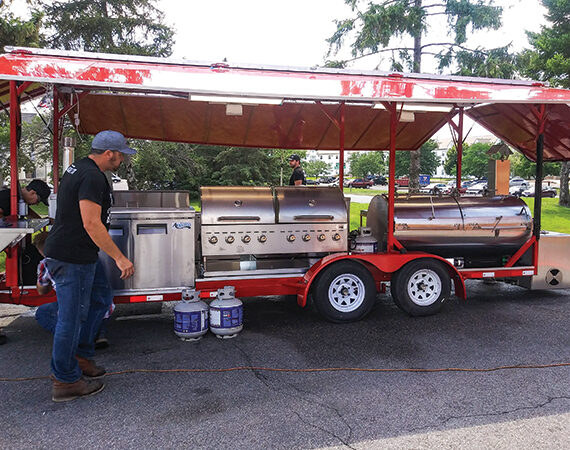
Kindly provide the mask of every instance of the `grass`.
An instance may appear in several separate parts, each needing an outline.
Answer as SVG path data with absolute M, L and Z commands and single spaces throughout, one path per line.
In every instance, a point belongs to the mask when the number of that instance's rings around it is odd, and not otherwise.
M 570 208 L 563 207 L 558 205 L 558 198 L 544 198 L 542 202 L 542 217 L 541 228 L 544 230 L 553 231 L 570 234 Z M 351 202 L 350 209 L 350 230 L 358 229 L 360 225 L 360 211 L 368 209 L 368 203 L 361 203 Z M 373 191 L 366 189 L 352 189 L 354 190 L 345 189 L 346 192 L 358 194 L 362 193 L 371 196 L 375 195 L 380 191 Z M 43 216 L 47 215 L 47 206 L 41 204 L 33 207 L 36 212 Z M 534 198 L 523 198 L 529 207 L 532 214 L 534 211 Z M 5 252 L 0 252 L 0 271 L 3 271 L 5 266 Z M 191 202 L 191 206 L 197 211 L 200 211 L 200 202 L 196 200 Z

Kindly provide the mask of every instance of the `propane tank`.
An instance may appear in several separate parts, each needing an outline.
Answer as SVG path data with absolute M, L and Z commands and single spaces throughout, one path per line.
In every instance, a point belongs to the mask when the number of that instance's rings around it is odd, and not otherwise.
M 352 240 L 351 245 L 351 249 L 352 253 L 376 253 L 378 249 L 378 241 L 372 234 L 371 227 L 360 227 L 358 231 L 358 235 Z
M 241 301 L 235 297 L 235 288 L 232 286 L 225 286 L 224 288 L 217 291 L 217 298 L 210 303 L 210 329 L 217 337 L 223 339 L 236 337 L 243 327 L 243 305 Z
M 208 330 L 208 305 L 199 299 L 199 292 L 192 289 L 184 289 L 182 292 L 182 300 L 175 305 L 174 310 L 174 333 L 183 340 L 196 341 L 200 339 Z

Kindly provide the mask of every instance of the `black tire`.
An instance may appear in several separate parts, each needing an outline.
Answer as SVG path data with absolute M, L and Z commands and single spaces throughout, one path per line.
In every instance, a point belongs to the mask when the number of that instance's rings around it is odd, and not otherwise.
M 315 282 L 312 289 L 314 304 L 319 314 L 328 321 L 339 323 L 344 323 L 358 321 L 369 313 L 374 304 L 377 291 L 375 282 L 369 271 L 360 263 L 352 261 L 341 261 L 331 265 L 324 270 Z
M 391 294 L 395 304 L 401 309 L 412 316 L 424 316 L 436 314 L 440 311 L 445 301 L 449 298 L 451 290 L 451 282 L 449 274 L 445 267 L 439 262 L 432 259 L 422 259 L 413 261 L 405 265 L 391 277 Z

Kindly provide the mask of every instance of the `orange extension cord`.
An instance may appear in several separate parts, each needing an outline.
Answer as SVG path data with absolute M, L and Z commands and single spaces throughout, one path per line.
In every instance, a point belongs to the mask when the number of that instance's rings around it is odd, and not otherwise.
M 489 368 L 436 368 L 432 369 L 412 368 L 402 368 L 398 369 L 382 368 L 357 368 L 343 367 L 321 368 L 295 369 L 247 366 L 242 366 L 217 369 L 131 369 L 112 372 L 108 372 L 105 376 L 139 373 L 218 373 L 238 371 L 264 371 L 273 372 L 296 373 L 333 372 L 338 372 L 342 371 L 351 372 L 402 372 L 423 373 L 446 372 L 490 372 L 502 370 L 523 369 L 538 369 L 562 367 L 569 367 L 570 363 L 554 363 L 556 364 L 534 365 L 519 365 L 501 366 Z M 0 382 L 16 382 L 49 379 L 49 376 L 40 376 L 36 377 L 30 377 L 8 378 L 0 377 Z

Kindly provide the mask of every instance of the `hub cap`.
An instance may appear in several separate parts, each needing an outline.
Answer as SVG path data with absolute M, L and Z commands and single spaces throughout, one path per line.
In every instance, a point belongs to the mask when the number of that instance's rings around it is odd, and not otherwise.
M 329 286 L 328 293 L 328 297 L 331 304 L 336 310 L 345 313 L 352 312 L 361 306 L 365 297 L 365 288 L 363 283 L 360 278 L 352 274 L 343 274 L 336 277 Z
M 420 306 L 428 306 L 434 303 L 439 297 L 442 291 L 442 287 L 440 277 L 434 271 L 427 269 L 422 269 L 414 273 L 407 282 L 407 292 L 412 302 Z

